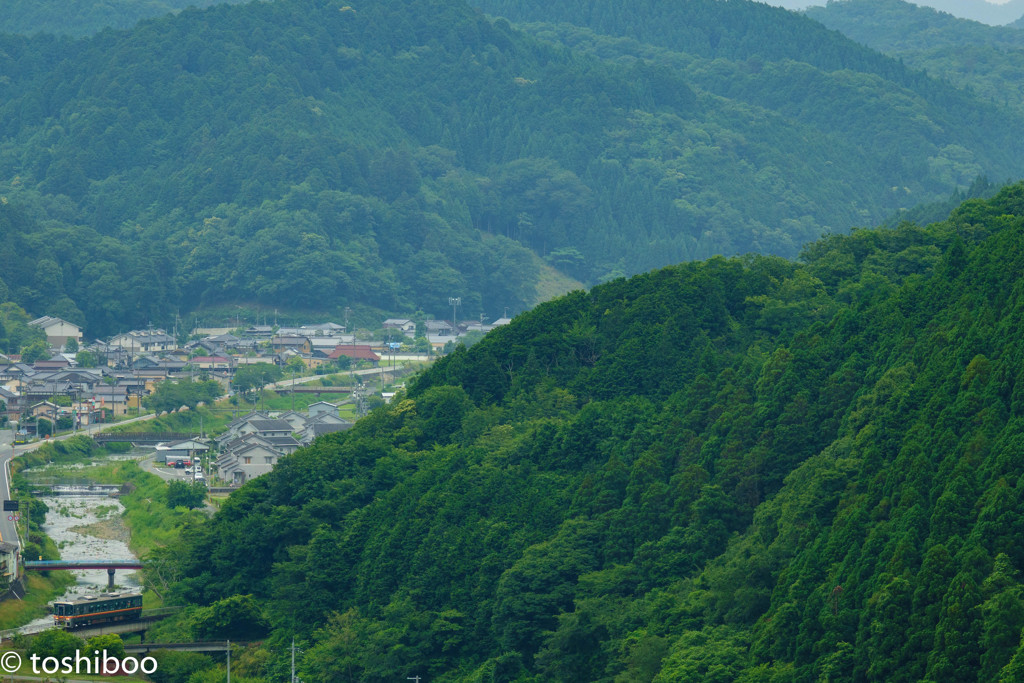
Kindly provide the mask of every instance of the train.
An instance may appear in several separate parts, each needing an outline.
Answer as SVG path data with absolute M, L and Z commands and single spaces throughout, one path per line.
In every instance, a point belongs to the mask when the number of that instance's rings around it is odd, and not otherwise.
M 102 624 L 139 620 L 142 612 L 142 595 L 138 593 L 104 593 L 97 596 L 85 596 L 76 600 L 55 601 L 52 606 L 55 626 L 66 629 L 71 629 Z

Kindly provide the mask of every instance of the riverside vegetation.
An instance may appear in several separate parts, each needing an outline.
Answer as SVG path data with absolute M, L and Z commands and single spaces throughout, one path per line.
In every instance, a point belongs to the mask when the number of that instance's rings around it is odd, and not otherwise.
M 1024 439 L 1024 345 L 1018 328 L 1024 309 L 1024 185 L 1013 185 L 986 201 L 968 200 L 941 223 L 831 235 L 808 246 L 798 263 L 770 257 L 714 258 L 609 283 L 544 304 L 429 368 L 389 405 L 375 410 L 348 432 L 323 437 L 232 495 L 212 519 L 184 526 L 179 540 L 150 553 L 173 603 L 189 605 L 175 627 L 179 632 L 264 642 L 250 654 L 245 674 L 264 681 L 285 681 L 291 637 L 296 639 L 301 677 L 311 681 L 390 681 L 418 675 L 435 681 L 1022 681 L 1024 482 L 1019 452 Z

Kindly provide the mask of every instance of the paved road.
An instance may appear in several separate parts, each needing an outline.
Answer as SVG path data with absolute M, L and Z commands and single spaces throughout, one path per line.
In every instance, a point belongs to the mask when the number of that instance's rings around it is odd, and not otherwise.
M 183 468 L 173 468 L 157 463 L 155 458 L 161 452 L 157 451 L 138 461 L 139 466 L 146 471 L 156 475 L 167 481 L 184 481 L 191 483 L 194 479 L 194 473 Z M 207 458 L 203 458 L 205 466 Z
M 13 455 L 12 445 L 14 433 L 12 429 L 0 430 L 0 495 L 5 500 L 10 499 L 9 462 Z M 0 516 L 0 540 L 20 545 L 13 521 L 8 520 L 9 512 L 3 512 Z

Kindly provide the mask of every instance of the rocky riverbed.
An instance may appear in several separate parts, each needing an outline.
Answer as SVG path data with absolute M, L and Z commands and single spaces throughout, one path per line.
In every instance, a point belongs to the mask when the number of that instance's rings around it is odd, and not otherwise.
M 55 496 L 41 498 L 49 507 L 44 530 L 60 549 L 62 559 L 75 560 L 125 559 L 134 557 L 126 544 L 130 536 L 121 516 L 125 508 L 114 498 L 95 496 Z M 69 599 L 107 591 L 107 570 L 84 570 L 74 572 L 77 582 L 60 599 Z M 115 576 L 115 590 L 138 590 L 140 585 L 135 572 L 120 569 Z M 52 622 L 52 616 L 30 623 L 29 627 Z

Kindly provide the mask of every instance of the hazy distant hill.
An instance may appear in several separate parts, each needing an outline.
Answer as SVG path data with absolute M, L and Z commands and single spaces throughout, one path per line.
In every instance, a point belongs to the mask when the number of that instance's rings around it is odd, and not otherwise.
M 823 7 L 810 7 L 803 13 L 827 26 L 840 31 L 849 38 L 886 54 L 916 52 L 926 50 L 983 44 L 1004 49 L 1024 49 L 1024 32 L 1014 28 L 990 26 L 979 22 L 958 18 L 948 13 L 900 0 L 834 0 Z
M 159 16 L 191 6 L 200 8 L 222 3 L 239 3 L 247 0 L 4 0 L 0 5 L 0 32 L 27 34 L 48 33 L 81 36 L 91 35 L 105 28 L 128 28 L 145 19 Z
M 899 0 L 839 0 L 822 7 L 807 8 L 806 15 L 840 32 L 854 40 L 901 60 L 910 67 L 924 70 L 938 78 L 946 78 L 986 99 L 1014 106 L 1024 111 L 1024 31 L 1010 27 L 993 27 Z
M 1003 3 L 989 2 L 985 0 L 921 0 L 916 6 L 931 8 L 955 17 L 983 23 L 992 26 L 1019 24 L 1024 16 L 1024 0 L 1013 0 Z M 772 0 L 769 4 L 800 11 L 819 7 L 828 3 L 817 0 Z
M 976 21 L 995 26 L 1009 24 L 1020 19 L 1024 14 L 1024 0 L 1010 0 L 1004 3 L 995 3 L 982 0 L 924 0 L 921 4 L 960 18 Z
M 571 2 L 519 2 L 485 7 L 521 21 L 577 22 L 529 26 L 533 38 L 457 2 L 384 0 L 364 5 L 321 0 L 281 0 L 182 12 L 79 41 L 50 37 L 0 36 L 0 192 L 8 201 L 0 216 L 1 289 L 34 314 L 54 314 L 87 324 L 87 334 L 101 334 L 148 322 L 169 324 L 175 312 L 246 302 L 279 309 L 334 310 L 348 306 L 378 311 L 445 312 L 449 296 L 462 296 L 467 316 L 519 310 L 536 302 L 536 257 L 587 284 L 686 260 L 754 251 L 792 256 L 818 235 L 876 223 L 899 209 L 947 198 L 982 174 L 1000 180 L 1024 173 L 1024 145 L 1015 115 L 911 70 L 798 15 L 752 2 L 598 2 L 586 16 Z

